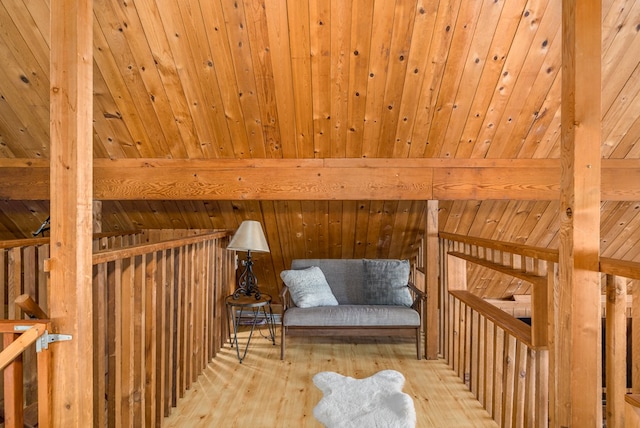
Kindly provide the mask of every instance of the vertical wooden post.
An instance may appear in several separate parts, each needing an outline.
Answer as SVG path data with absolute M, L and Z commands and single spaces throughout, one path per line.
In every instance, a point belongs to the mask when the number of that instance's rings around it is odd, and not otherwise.
M 626 300 L 627 290 L 626 279 L 610 275 L 606 275 L 607 298 L 606 303 L 606 371 L 606 419 L 608 428 L 624 427 L 624 410 L 627 378 L 626 374 L 627 360 L 626 355 L 627 327 Z
M 4 369 L 4 425 L 8 428 L 16 428 L 23 427 L 23 404 L 24 400 L 23 393 L 23 366 L 22 355 L 20 355 Z M 18 334 L 4 333 L 3 337 L 4 350 L 15 340 L 21 336 Z
M 427 295 L 426 302 L 425 345 L 425 355 L 426 359 L 437 359 L 439 347 L 438 339 L 439 335 L 438 314 L 439 303 L 438 299 L 439 283 L 439 271 L 438 208 L 439 205 L 437 200 L 427 200 L 426 225 L 426 251 L 424 252 L 425 280 L 425 290 Z
M 51 348 L 52 366 L 52 427 L 93 426 L 93 374 L 92 253 L 92 115 L 93 65 L 92 38 L 93 22 L 92 2 L 77 0 L 51 0 L 51 64 L 50 95 L 51 161 L 50 166 L 51 200 L 50 311 L 54 332 L 73 335 L 72 341 L 56 343 Z
M 562 126 L 559 267 L 559 289 L 557 339 L 562 350 L 557 356 L 558 370 L 558 426 L 602 426 L 601 379 L 601 315 L 599 269 L 599 244 L 601 177 L 601 1 L 563 0 L 562 5 L 562 34 L 563 38 L 561 128 Z

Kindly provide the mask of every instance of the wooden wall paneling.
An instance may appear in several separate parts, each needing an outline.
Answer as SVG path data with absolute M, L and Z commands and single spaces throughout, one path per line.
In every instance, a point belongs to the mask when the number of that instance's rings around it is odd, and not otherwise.
M 330 0 L 309 2 L 309 51 L 311 74 L 312 107 L 314 156 L 322 158 L 330 156 L 331 150 L 331 132 L 332 128 L 331 111 L 331 95 L 333 87 L 332 80 L 331 45 L 331 35 L 332 21 L 331 4 Z
M 311 67 L 309 55 L 310 49 L 310 14 L 308 2 L 293 2 L 287 4 L 288 19 L 290 23 L 296 23 L 296 25 L 289 24 L 289 35 L 292 75 L 292 82 L 295 106 L 295 115 L 297 158 L 315 158 L 314 147 L 312 90 L 311 83 Z
M 382 208 L 380 219 L 380 225 L 377 234 L 377 241 L 371 241 L 376 251 L 376 258 L 391 258 L 391 246 L 394 229 L 394 220 L 398 215 L 397 211 L 398 209 L 398 201 L 385 201 Z M 399 258 L 397 255 L 392 258 Z
M 282 158 L 295 158 L 297 154 L 294 97 L 292 83 L 292 65 L 290 59 L 290 48 L 288 28 L 287 6 L 285 2 L 265 2 L 264 6 L 266 15 L 266 21 L 269 43 L 269 49 L 272 60 L 274 89 L 275 100 L 274 105 L 277 109 L 277 124 L 280 135 L 278 143 L 281 148 Z
M 364 244 L 364 258 L 376 258 L 378 238 L 381 225 L 384 215 L 384 201 L 370 201 L 367 219 L 366 232 L 363 236 Z
M 388 69 L 390 44 L 393 28 L 394 2 L 378 2 L 373 5 L 373 25 L 375 29 L 370 35 L 372 48 L 369 53 L 368 74 L 366 104 L 364 116 L 362 146 L 361 157 L 376 157 L 382 119 L 382 113 Z
M 265 64 L 258 62 L 252 62 L 251 50 L 257 50 L 258 46 L 252 46 L 248 31 L 249 30 L 244 9 L 244 2 L 229 3 L 225 2 L 220 2 L 226 26 L 226 31 L 230 56 L 235 74 L 235 79 L 239 96 L 234 94 L 236 99 L 239 99 L 243 121 L 240 122 L 245 126 L 249 150 L 243 157 L 255 157 L 262 158 L 269 157 L 265 142 L 264 128 L 270 126 L 269 120 L 265 117 L 261 117 L 260 107 L 258 102 L 261 94 L 260 88 L 255 85 L 257 81 L 255 72 L 265 68 Z M 260 56 L 268 59 L 268 52 L 260 52 L 256 54 L 256 60 Z M 221 87 L 227 84 L 227 80 L 218 82 Z M 263 79 L 265 84 L 271 80 Z M 266 109 L 271 108 L 265 104 Z M 252 25 L 257 23 L 251 21 Z
M 411 224 L 412 216 L 412 211 L 413 201 L 397 201 L 395 210 L 391 216 L 389 225 L 390 241 L 388 245 L 388 253 L 390 258 L 395 258 L 408 259 L 414 256 L 418 255 L 418 247 L 412 248 L 406 248 L 418 244 L 420 238 L 413 234 L 411 234 L 416 240 L 412 242 L 407 242 L 406 237 L 408 230 L 412 230 L 413 224 Z M 417 226 L 423 230 L 426 224 L 421 224 Z M 437 216 L 437 211 L 435 215 Z
M 300 204 L 301 209 L 300 213 L 300 217 L 302 228 L 302 239 L 303 241 L 305 258 L 322 258 L 322 249 L 318 248 L 317 239 L 317 226 L 315 223 L 315 205 L 314 201 L 309 200 L 305 201 L 301 201 Z
M 369 62 L 371 55 L 371 36 L 374 25 L 374 10 L 370 1 L 362 0 L 357 0 L 352 3 L 350 52 L 349 59 L 349 75 L 347 104 L 348 108 L 346 126 L 348 130 L 346 137 L 346 158 L 357 158 L 363 156 L 362 145 L 364 134 L 364 123 L 363 119 L 366 111 L 369 74 Z
M 424 157 L 452 156 L 446 150 L 443 154 L 444 141 L 453 111 L 458 108 L 458 90 L 461 85 L 462 76 L 465 70 L 465 66 L 468 62 L 467 56 L 471 47 L 483 2 L 461 2 L 457 15 L 451 24 L 449 31 L 453 33 L 442 78 L 437 93 L 435 108 L 432 119 L 432 125 L 429 131 L 428 138 L 429 142 L 424 153 Z M 479 33 L 477 39 L 490 38 L 490 33 L 483 36 Z
M 381 112 L 379 134 L 377 138 L 377 157 L 383 157 L 391 156 L 397 143 L 396 133 L 405 82 L 400 76 L 406 76 L 409 55 L 416 12 L 416 0 L 396 0 L 395 10 L 393 18 L 393 25 L 390 40 L 388 56 L 387 73 Z
M 359 202 L 355 201 L 342 201 L 342 218 L 341 225 L 342 223 L 341 244 L 341 258 L 355 258 L 354 252 L 356 247 L 357 237 L 357 215 Z
M 432 125 L 438 94 L 448 57 L 448 52 L 454 33 L 451 29 L 455 24 L 461 2 L 453 1 L 438 9 L 431 37 L 431 43 L 428 54 L 428 59 L 420 92 L 416 112 L 421 112 L 416 117 L 413 127 L 413 132 L 410 139 L 409 157 L 419 158 L 424 157 L 429 148 L 428 136 Z
M 527 9 L 523 16 L 514 35 L 499 78 L 496 83 L 489 107 L 483 119 L 483 123 L 476 138 L 474 148 L 469 157 L 475 158 L 486 157 L 491 145 L 494 143 L 493 139 L 497 128 L 503 124 L 501 120 L 510 97 L 518 80 L 518 74 L 526 60 L 530 45 L 534 39 L 545 14 L 548 2 L 542 1 L 534 8 Z M 501 146 L 491 150 L 500 152 Z M 495 142 L 499 144 L 503 142 Z
M 454 134 L 447 139 L 451 141 L 460 141 L 455 153 L 455 157 L 462 158 L 469 158 L 475 146 L 479 143 L 477 139 L 493 95 L 493 89 L 500 77 L 504 63 L 510 50 L 512 41 L 524 13 L 526 2 L 522 1 L 506 1 L 501 12 L 500 19 L 497 24 L 493 38 L 482 68 L 482 73 L 479 79 L 471 104 L 468 108 L 468 115 L 463 122 L 464 127 L 460 135 Z M 456 108 L 454 119 L 451 122 L 452 131 L 446 130 L 452 133 L 460 126 L 457 121 L 460 114 Z M 460 107 L 460 112 L 465 112 L 465 104 Z M 482 55 L 477 55 L 482 64 Z M 479 48 L 473 53 L 483 51 Z M 478 44 L 484 39 L 479 38 Z M 460 94 L 460 100 L 465 99 Z
M 366 258 L 367 242 L 368 218 L 370 211 L 370 201 L 358 201 L 355 216 L 355 241 L 354 250 L 352 258 Z
M 263 257 L 261 263 L 264 267 L 264 273 L 270 276 L 259 279 L 271 285 L 274 281 L 269 279 L 271 277 L 275 278 L 275 288 L 269 289 L 273 299 L 277 299 L 281 282 L 279 276 L 280 272 L 290 267 L 285 265 L 285 253 L 281 241 L 286 233 L 282 233 L 280 228 L 278 222 L 280 215 L 276 210 L 276 204 L 272 201 L 262 201 L 260 205 L 263 217 L 262 224 L 269 247 L 270 251 L 269 257 Z M 286 228 L 281 230 L 287 230 Z
M 342 251 L 344 243 L 343 240 L 343 220 L 344 214 L 343 209 L 344 201 L 328 201 L 328 226 L 327 230 L 328 248 L 328 257 L 336 259 L 342 258 Z
M 317 232 L 317 236 L 316 240 L 318 248 L 320 248 L 324 258 L 329 258 L 330 251 L 329 228 L 329 208 L 328 201 L 315 201 L 314 211 L 316 216 Z

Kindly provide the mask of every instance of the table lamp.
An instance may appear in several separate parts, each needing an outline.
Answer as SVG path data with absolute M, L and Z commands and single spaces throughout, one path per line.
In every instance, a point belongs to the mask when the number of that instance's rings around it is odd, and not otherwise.
M 252 270 L 253 262 L 251 256 L 251 252 L 270 252 L 261 224 L 258 221 L 250 220 L 243 221 L 231 240 L 227 248 L 228 250 L 243 251 L 247 251 L 247 256 L 246 261 L 243 261 L 244 270 L 238 280 L 238 286 L 233 294 L 233 298 L 236 299 L 243 295 L 248 296 L 255 295 L 256 300 L 259 300 L 261 296 L 257 284 L 257 280 Z

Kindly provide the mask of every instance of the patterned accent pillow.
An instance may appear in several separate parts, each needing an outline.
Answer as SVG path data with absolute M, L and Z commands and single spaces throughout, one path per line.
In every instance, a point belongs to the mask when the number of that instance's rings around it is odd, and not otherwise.
M 364 259 L 365 280 L 364 285 L 365 293 L 365 297 L 368 304 L 383 305 L 390 305 L 411 306 L 413 302 L 408 286 L 410 267 L 408 260 L 374 260 Z
M 298 270 L 286 270 L 281 272 L 280 276 L 289 289 L 293 301 L 298 308 L 307 308 L 321 306 L 337 306 L 338 302 L 332 292 L 321 269 L 315 265 L 306 269 Z

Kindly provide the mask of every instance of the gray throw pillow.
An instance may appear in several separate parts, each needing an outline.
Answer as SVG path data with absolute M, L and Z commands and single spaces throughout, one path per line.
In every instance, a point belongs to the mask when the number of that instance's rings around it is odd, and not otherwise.
M 321 269 L 315 265 L 306 269 L 298 270 L 286 270 L 281 272 L 280 276 L 289 289 L 293 301 L 298 308 L 307 308 L 321 306 L 337 306 L 338 302 L 332 292 Z
M 363 260 L 366 279 L 364 283 L 365 297 L 368 304 L 383 305 L 392 305 L 411 306 L 413 302 L 408 286 L 410 267 L 408 260 L 388 260 L 384 259 L 374 260 L 365 259 Z

